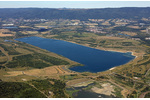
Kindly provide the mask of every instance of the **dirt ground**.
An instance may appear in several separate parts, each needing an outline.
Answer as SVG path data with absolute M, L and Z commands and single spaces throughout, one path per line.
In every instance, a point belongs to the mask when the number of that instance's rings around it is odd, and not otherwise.
M 88 81 L 93 81 L 91 79 L 83 78 L 79 78 L 81 79 L 76 79 L 68 81 L 66 84 L 68 86 L 76 86 L 80 85 L 80 86 L 84 84 L 80 84 Z
M 94 86 L 91 90 L 96 93 L 108 95 L 111 95 L 112 93 L 113 90 L 114 92 L 114 87 L 109 83 L 105 83 L 101 85 L 102 87 L 103 88 L 99 88 Z
M 66 71 L 62 69 L 63 65 L 59 66 L 54 66 L 48 67 L 41 69 L 34 69 L 23 71 L 12 71 L 6 72 L 10 75 L 5 75 L 5 77 L 16 76 L 21 75 L 36 76 L 40 77 L 41 76 L 47 76 L 51 77 L 51 76 L 55 78 L 59 78 L 59 75 L 66 75 L 73 74 L 73 73 Z
M 88 86 L 86 85 L 90 84 L 94 82 L 92 80 L 88 80 L 90 81 L 81 82 L 74 85 L 73 86 L 73 87 L 77 87 Z
M 11 36 L 13 36 L 13 34 L 3 34 L 3 32 L 11 32 L 7 29 L 0 29 L 0 37 Z
M 0 33 L 0 37 L 12 36 L 14 35 L 12 34 L 4 34 Z

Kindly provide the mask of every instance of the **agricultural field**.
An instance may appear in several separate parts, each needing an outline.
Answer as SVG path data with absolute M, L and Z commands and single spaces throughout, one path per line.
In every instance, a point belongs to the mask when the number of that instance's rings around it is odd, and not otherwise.
M 0 29 L 0 37 L 9 37 L 14 36 L 15 32 L 12 32 L 7 29 Z

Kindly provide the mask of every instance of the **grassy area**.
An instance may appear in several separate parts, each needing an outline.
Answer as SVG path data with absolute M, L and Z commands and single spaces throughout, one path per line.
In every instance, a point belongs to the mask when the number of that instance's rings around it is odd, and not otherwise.
M 78 78 L 77 74 L 73 74 L 69 75 L 66 75 L 60 76 L 61 79 L 66 80 L 72 80 Z
M 0 52 L 0 57 L 6 56 L 3 54 L 5 53 L 2 53 L 1 49 Z
M 42 54 L 36 53 L 34 54 L 30 54 L 24 55 L 13 57 L 13 60 L 6 65 L 8 68 L 23 67 L 29 67 L 38 68 L 42 68 L 54 65 L 66 65 L 70 63 L 68 62 L 63 60 L 50 56 L 49 56 Z
M 75 93 L 79 91 L 80 90 L 73 89 L 72 87 L 72 90 L 67 90 L 66 88 L 66 92 L 69 96 L 70 97 L 74 96 L 73 95 L 73 93 Z
M 10 46 L 7 46 L 3 44 L 0 44 L 0 45 L 4 50 L 8 52 L 9 55 L 16 55 L 21 54 L 15 50 L 14 47 Z
M 123 98 L 123 94 L 122 96 L 121 91 L 123 90 L 117 87 L 115 87 L 114 92 L 112 92 L 115 96 L 115 97 L 119 98 Z

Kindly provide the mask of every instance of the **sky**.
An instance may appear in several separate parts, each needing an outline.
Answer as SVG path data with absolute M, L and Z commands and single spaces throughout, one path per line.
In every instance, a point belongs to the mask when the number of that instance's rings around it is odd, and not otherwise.
M 150 7 L 150 1 L 84 1 L 86 0 L 82 1 L 55 1 L 57 0 L 53 1 L 13 1 L 9 0 L 11 1 L 0 1 L 0 8 L 27 8 L 31 7 L 42 8 L 110 8 L 127 7 Z

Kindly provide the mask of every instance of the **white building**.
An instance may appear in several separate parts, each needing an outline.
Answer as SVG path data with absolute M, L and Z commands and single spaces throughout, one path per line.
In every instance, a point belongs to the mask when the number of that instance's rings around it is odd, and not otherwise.
M 147 33 L 150 34 L 150 28 L 149 26 L 146 30 Z
M 150 37 L 146 37 L 145 40 L 150 40 Z

